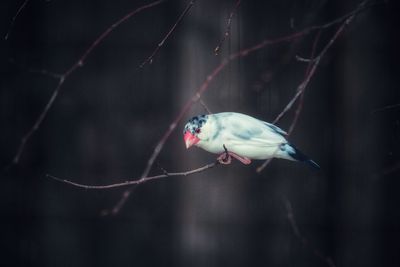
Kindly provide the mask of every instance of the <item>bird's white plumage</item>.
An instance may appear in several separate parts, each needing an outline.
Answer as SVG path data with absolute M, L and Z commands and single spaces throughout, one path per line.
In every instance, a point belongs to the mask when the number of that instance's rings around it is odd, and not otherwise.
M 212 153 L 224 153 L 223 145 L 225 145 L 228 151 L 233 152 L 241 156 L 253 159 L 281 158 L 294 160 L 289 154 L 281 149 L 281 145 L 288 143 L 285 138 L 286 132 L 276 126 L 244 114 L 228 112 L 212 114 L 207 116 L 207 120 L 201 128 L 201 132 L 197 136 L 200 140 L 196 145 Z

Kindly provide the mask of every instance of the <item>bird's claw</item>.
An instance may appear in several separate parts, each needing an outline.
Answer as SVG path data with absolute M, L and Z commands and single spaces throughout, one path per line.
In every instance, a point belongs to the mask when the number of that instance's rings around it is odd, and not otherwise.
M 218 162 L 225 165 L 230 164 L 232 160 L 232 156 L 233 157 L 238 160 L 242 163 L 246 165 L 250 164 L 251 162 L 251 160 L 250 159 L 246 157 L 242 157 L 232 152 L 229 152 L 229 151 L 220 155 L 217 159 Z
M 231 155 L 228 153 L 224 153 L 220 155 L 217 159 L 217 161 L 221 164 L 227 165 L 231 163 L 232 159 L 231 161 Z

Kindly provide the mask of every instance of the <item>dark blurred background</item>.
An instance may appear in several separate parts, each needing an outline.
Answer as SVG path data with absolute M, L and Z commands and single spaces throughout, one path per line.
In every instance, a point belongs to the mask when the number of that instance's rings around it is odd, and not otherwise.
M 307 27 L 330 21 L 355 9 L 359 1 L 304 0 L 266 1 L 243 0 L 233 19 L 230 37 L 223 43 L 221 52 L 217 57 L 213 51 L 220 41 L 235 0 L 198 0 L 155 57 L 153 63 L 139 68 L 181 14 L 189 1 L 169 1 L 140 13 L 115 29 L 88 57 L 84 66 L 69 76 L 44 122 L 27 144 L 18 165 L 3 169 L 12 161 L 22 137 L 30 129 L 59 81 L 34 70 L 45 70 L 57 73 L 64 73 L 106 28 L 131 10 L 143 5 L 149 1 L 58 1 L 30 0 L 17 17 L 7 40 L 3 40 L 14 16 L 24 0 L 2 0 L 0 6 L 1 51 L 0 60 L 1 189 L 0 194 L 1 266 L 400 266 L 400 236 L 399 183 L 400 165 L 400 118 L 398 10 L 393 1 L 379 1 L 357 16 L 324 57 L 306 92 L 303 112 L 290 140 L 321 165 L 322 171 L 316 172 L 299 163 L 275 159 L 260 175 L 254 171 L 261 161 L 246 167 L 237 162 L 187 177 L 173 177 L 147 183 L 135 188 L 125 206 L 115 215 L 102 216 L 102 211 L 112 208 L 122 196 L 124 188 L 99 191 L 83 190 L 45 178 L 49 174 L 87 184 L 109 184 L 139 177 L 157 142 L 184 104 L 218 64 L 229 54 L 258 43 L 263 39 L 284 36 Z M 296 55 L 309 58 L 315 32 L 296 41 L 270 46 L 229 64 L 213 81 L 202 99 L 212 112 L 231 111 L 242 112 L 271 122 L 292 97 L 303 78 L 307 63 L 296 61 Z M 198 167 L 214 160 L 216 156 L 199 149 L 186 150 L 182 138 L 183 120 L 161 152 L 150 174 L 162 173 L 160 166 L 169 171 L 182 171 Z M 317 51 L 321 51 L 338 26 L 322 31 Z M 287 130 L 294 115 L 293 109 L 277 125 Z M 206 111 L 197 103 L 184 118 Z M 294 218 L 291 224 L 285 203 L 290 203 Z M 293 222 L 297 225 L 300 237 L 293 228 Z

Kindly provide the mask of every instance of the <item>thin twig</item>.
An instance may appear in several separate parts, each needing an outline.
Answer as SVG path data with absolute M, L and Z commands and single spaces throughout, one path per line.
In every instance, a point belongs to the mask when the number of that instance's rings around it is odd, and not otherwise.
M 168 175 L 169 175 L 167 171 L 165 170 L 167 169 L 165 169 L 161 166 L 159 162 L 156 162 L 157 166 L 163 173 L 163 174 Z
M 216 77 L 219 72 L 221 72 L 228 63 L 228 60 L 224 60 L 207 78 L 192 97 L 186 103 L 177 116 L 172 122 L 164 134 L 158 142 L 153 151 L 151 155 L 141 176 L 142 177 L 147 177 L 155 161 L 169 137 L 176 128 L 178 124 L 195 103 L 199 100 L 202 93 L 207 90 L 211 81 Z M 131 194 L 131 190 L 127 189 L 122 195 L 121 199 L 117 203 L 112 209 L 111 214 L 117 214 L 124 205 Z
M 308 63 L 316 60 L 313 58 L 305 58 L 298 55 L 295 56 L 295 57 L 297 61 L 301 62 L 305 62 Z
M 14 65 L 20 69 L 24 70 L 31 73 L 39 74 L 53 78 L 58 80 L 64 75 L 62 74 L 61 74 L 49 71 L 50 70 L 42 69 L 30 68 L 22 65 L 22 64 L 17 63 L 15 59 L 11 58 L 10 60 L 9 58 L 9 63 Z
M 176 128 L 178 124 L 183 118 L 186 113 L 191 109 L 194 104 L 198 102 L 202 94 L 208 89 L 210 84 L 215 78 L 231 61 L 248 56 L 254 52 L 264 48 L 268 46 L 290 41 L 300 38 L 314 31 L 327 28 L 335 25 L 341 22 L 345 19 L 347 20 L 350 18 L 342 17 L 342 20 L 335 19 L 335 20 L 319 26 L 312 26 L 291 34 L 273 39 L 265 39 L 257 44 L 241 50 L 233 54 L 222 60 L 218 66 L 209 74 L 201 85 L 195 92 L 193 96 L 189 99 L 175 118 L 171 123 L 165 133 L 157 143 L 148 161 L 141 177 L 147 177 L 155 161 L 169 137 Z M 131 190 L 127 189 L 122 195 L 121 199 L 117 203 L 112 209 L 112 214 L 117 214 L 124 205 L 131 194 Z M 314 73 L 317 66 L 319 66 L 314 64 L 310 71 L 309 77 L 300 86 L 306 86 Z M 321 53 L 324 54 L 331 45 L 328 44 Z M 265 168 L 266 161 L 264 164 L 258 168 L 260 171 Z M 298 90 L 298 94 L 300 94 L 302 90 Z M 293 102 L 297 99 L 296 95 Z
M 305 78 L 297 88 L 296 93 L 285 107 L 280 114 L 279 113 L 273 122 L 274 124 L 280 120 L 292 107 L 297 100 L 303 92 L 309 83 L 315 72 L 322 58 L 348 25 L 349 25 L 358 13 L 359 12 L 364 9 L 366 4 L 369 0 L 365 0 L 352 12 L 348 14 L 352 14 L 347 18 L 342 23 L 329 41 L 314 60 L 310 62 L 311 66 L 312 67 L 308 66 L 309 70 Z M 257 168 L 257 172 L 261 172 L 269 163 L 271 159 L 268 159 L 262 164 Z M 328 23 L 324 25 L 332 25 L 334 24 Z M 326 27 L 322 27 L 318 29 L 323 29 Z M 337 22 L 337 20 L 334 21 Z
M 199 100 L 200 105 L 201 104 L 208 114 L 212 114 L 212 113 L 206 104 L 201 97 Z
M 226 26 L 225 31 L 221 40 L 214 50 L 215 55 L 218 55 L 219 52 L 223 43 L 227 38 L 230 34 L 231 30 L 231 25 L 233 17 L 237 11 L 241 3 L 241 0 L 237 0 L 235 5 L 232 9 L 228 18 Z
M 160 4 L 165 0 L 159 0 L 140 7 L 130 12 L 118 20 L 114 23 L 101 34 L 89 47 L 80 57 L 77 61 L 62 74 L 58 77 L 59 81 L 43 110 L 41 112 L 35 121 L 33 125 L 24 135 L 21 140 L 16 153 L 11 163 L 5 168 L 7 169 L 14 165 L 17 165 L 24 150 L 25 146 L 30 139 L 33 134 L 38 130 L 41 124 L 46 117 L 49 111 L 57 97 L 66 79 L 74 72 L 80 67 L 84 65 L 86 59 L 93 50 L 113 31 L 120 25 L 138 13 L 144 10 L 155 6 Z
M 298 119 L 302 110 L 303 105 L 304 101 L 304 97 L 306 88 L 305 86 L 301 94 L 297 109 L 296 109 L 294 118 L 293 119 L 288 131 L 288 136 L 290 136 L 293 131 L 295 126 L 296 126 Z M 313 59 L 315 54 L 318 42 L 321 34 L 321 29 L 317 34 L 314 40 L 312 47 L 311 53 L 311 57 L 309 58 Z M 305 74 L 305 76 L 309 75 L 309 73 L 313 63 L 313 60 L 311 60 L 308 65 Z
M 272 156 L 271 158 L 270 158 L 265 161 L 264 162 L 264 163 L 256 168 L 256 172 L 259 173 L 270 164 L 273 158 Z M 272 154 L 275 155 L 275 153 Z
M 142 68 L 148 63 L 152 64 L 153 60 L 155 56 L 164 44 L 165 42 L 174 31 L 175 29 L 178 25 L 188 13 L 194 4 L 195 2 L 195 0 L 190 0 L 188 4 L 177 20 L 161 41 L 162 42 L 159 42 L 157 46 L 152 53 L 145 61 L 141 63 L 139 67 Z
M 214 161 L 213 163 L 207 164 L 199 168 L 183 172 L 176 172 L 160 174 L 160 175 L 142 177 L 142 178 L 134 180 L 130 180 L 123 182 L 113 184 L 103 185 L 88 185 L 74 182 L 70 180 L 64 179 L 48 174 L 45 176 L 47 177 L 63 183 L 69 184 L 79 188 L 90 189 L 101 190 L 128 186 L 137 185 L 153 180 L 157 180 L 163 178 L 171 177 L 176 176 L 188 176 L 193 174 L 202 172 L 206 170 L 214 167 L 220 163 Z
M 9 28 L 4 38 L 4 40 L 8 40 L 9 36 L 10 35 L 16 20 L 19 15 L 26 6 L 29 1 L 30 0 L 25 0 L 18 9 L 16 13 L 13 17 L 10 23 Z
M 306 238 L 301 234 L 298 226 L 295 219 L 291 203 L 287 198 L 283 199 L 287 213 L 287 217 L 293 232 L 296 237 L 300 240 L 304 247 L 310 248 L 314 255 L 323 261 L 330 267 L 334 267 L 336 266 L 331 257 L 325 255 L 316 248 L 311 248 L 307 238 Z

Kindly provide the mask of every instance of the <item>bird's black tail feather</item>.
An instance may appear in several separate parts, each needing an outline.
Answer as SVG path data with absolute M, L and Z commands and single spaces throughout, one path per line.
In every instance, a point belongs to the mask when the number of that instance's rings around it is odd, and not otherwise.
M 288 154 L 294 159 L 298 161 L 306 163 L 306 164 L 315 169 L 320 169 L 320 167 L 319 165 L 304 154 L 301 151 L 291 144 L 288 144 L 292 149 L 287 150 Z

